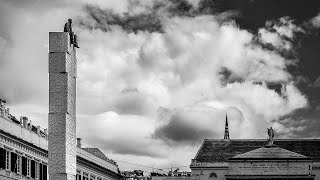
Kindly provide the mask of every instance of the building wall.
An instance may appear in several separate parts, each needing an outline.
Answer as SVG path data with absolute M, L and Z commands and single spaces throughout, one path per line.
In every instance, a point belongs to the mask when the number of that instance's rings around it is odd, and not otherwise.
M 8 148 L 7 146 L 2 146 L 4 147 L 0 147 L 0 175 L 1 179 L 6 179 L 4 178 L 13 179 L 29 179 L 48 180 L 47 162 L 44 162 L 34 157 L 27 155 L 22 152 L 15 149 Z
M 23 127 L 24 126 L 11 122 L 10 120 L 3 116 L 0 116 L 0 130 L 1 130 L 17 137 L 34 145 L 43 149 L 48 149 L 48 143 L 46 138 L 41 136 L 40 136 L 32 131 Z
M 229 165 L 229 175 L 307 175 L 311 175 L 312 161 L 295 161 L 291 160 L 293 161 L 242 161 L 230 162 Z
M 118 167 L 111 163 L 112 162 L 107 162 L 107 161 L 100 158 L 96 156 L 95 156 L 81 148 L 77 147 L 77 156 L 82 158 L 87 159 L 91 161 L 95 162 L 95 164 L 99 165 L 108 169 L 112 171 L 117 173 L 118 171 Z
M 22 170 L 24 166 L 23 167 L 22 158 L 26 158 L 33 162 L 38 164 L 37 172 L 39 176 L 38 180 L 48 180 L 48 156 L 47 151 L 36 146 L 34 144 L 21 139 L 19 131 L 14 133 L 14 136 L 8 133 L 16 130 L 15 128 L 15 124 L 11 123 L 9 127 L 4 129 L 0 129 L 0 180 L 11 179 L 25 179 L 32 180 L 36 177 L 33 178 L 31 171 L 35 171 L 30 166 L 30 175 L 23 174 Z M 77 148 L 77 158 L 82 158 L 94 165 L 87 166 L 77 162 L 77 170 L 81 172 L 81 173 L 86 172 L 90 175 L 94 175 L 96 178 L 95 180 L 100 180 L 98 177 L 102 178 L 101 180 L 112 180 L 120 179 L 117 166 L 107 161 L 95 156 L 84 150 L 78 147 Z M 10 168 L 13 161 L 17 162 L 14 158 L 14 160 L 11 159 L 11 155 L 15 156 L 19 156 L 21 163 L 14 163 L 19 165 L 20 171 Z M 43 178 L 40 178 L 40 170 L 45 168 L 39 168 L 45 166 L 47 178 L 45 178 L 45 175 L 41 176 Z M 11 160 L 7 161 L 6 155 L 7 156 L 6 152 L 10 152 L 9 159 Z M 104 168 L 104 170 L 102 173 L 98 168 L 94 169 L 98 166 Z M 0 123 L 4 124 L 4 119 L 0 119 Z M 9 162 L 9 166 L 10 167 L 6 168 L 6 162 Z M 107 171 L 113 175 L 109 175 L 105 173 Z M 33 134 L 38 135 L 33 132 L 28 132 Z
M 15 173 L 8 171 L 4 170 L 0 170 L 0 179 L 3 180 L 30 180 L 29 178 Z
M 228 166 L 225 166 L 229 163 L 214 163 L 215 165 L 220 164 L 220 166 L 214 167 L 205 167 L 203 166 L 209 165 L 206 163 L 201 163 L 202 167 L 191 167 L 192 173 L 192 178 L 198 178 L 201 180 L 226 180 L 225 175 L 229 174 L 229 170 Z M 312 174 L 315 175 L 315 180 L 320 180 L 320 162 L 313 162 L 312 165 Z M 214 173 L 218 176 L 216 177 L 210 177 L 210 173 L 211 174 Z M 308 163 L 305 165 L 309 165 L 311 163 Z
M 228 172 L 228 168 L 229 164 L 226 162 L 222 162 L 206 163 L 198 162 L 194 160 L 192 160 L 190 167 L 192 171 L 192 177 L 197 178 L 198 178 L 201 180 L 226 180 L 225 176 Z
M 226 180 L 225 176 L 228 172 L 228 169 L 225 167 L 208 167 L 206 168 L 202 168 L 192 169 L 192 177 L 196 179 L 205 180 Z
M 153 176 L 152 175 L 151 180 L 200 180 L 196 178 L 191 176 Z
M 89 179 L 90 180 L 90 176 L 91 178 L 95 177 L 95 180 L 117 180 L 117 178 L 110 176 L 109 176 L 94 169 L 81 164 L 77 164 L 77 173 L 76 180 L 88 180 L 86 179 L 85 178 L 86 173 Z
M 313 162 L 312 174 L 316 175 L 315 176 L 315 180 L 320 180 L 320 162 Z

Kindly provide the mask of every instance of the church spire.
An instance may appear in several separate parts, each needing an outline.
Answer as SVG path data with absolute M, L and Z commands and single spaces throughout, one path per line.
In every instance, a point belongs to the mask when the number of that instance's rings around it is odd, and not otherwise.
M 225 128 L 224 139 L 231 139 L 229 137 L 229 133 L 228 122 L 227 113 L 226 115 L 226 119 Z

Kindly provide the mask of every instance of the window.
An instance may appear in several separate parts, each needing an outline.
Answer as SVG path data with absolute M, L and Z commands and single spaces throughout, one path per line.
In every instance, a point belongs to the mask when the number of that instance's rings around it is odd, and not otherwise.
M 213 172 L 209 174 L 211 175 L 208 177 L 213 178 L 217 178 L 217 174 Z
M 11 171 L 17 173 L 17 154 L 13 152 L 11 152 Z
M 6 150 L 6 170 L 10 170 L 10 165 L 11 155 L 10 151 Z
M 47 165 L 43 164 L 43 180 L 47 180 Z
M 5 169 L 6 167 L 6 150 L 2 148 L 0 148 L 0 169 Z
M 81 180 L 81 172 L 82 171 L 78 170 L 77 169 L 76 180 Z
M 31 160 L 31 177 L 34 178 L 35 178 L 35 161 L 33 160 Z
M 27 158 L 26 157 L 22 157 L 22 175 L 27 176 Z
M 84 172 L 83 173 L 83 180 L 88 180 L 89 178 L 89 177 L 88 173 Z
M 43 164 L 41 163 L 39 163 L 39 180 L 43 180 Z

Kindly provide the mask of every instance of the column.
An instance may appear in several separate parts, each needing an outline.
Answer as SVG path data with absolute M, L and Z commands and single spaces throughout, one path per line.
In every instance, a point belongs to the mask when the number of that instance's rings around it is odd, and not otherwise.
M 76 50 L 70 42 L 70 37 L 68 32 L 50 32 L 49 35 L 49 113 L 48 117 L 49 129 L 48 139 L 49 143 L 48 151 L 49 155 L 49 180 L 75 180 L 76 176 Z

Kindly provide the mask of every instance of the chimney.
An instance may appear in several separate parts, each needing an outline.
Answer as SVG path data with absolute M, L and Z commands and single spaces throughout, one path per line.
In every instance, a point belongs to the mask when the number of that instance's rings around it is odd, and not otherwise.
M 32 130 L 32 124 L 31 119 L 28 125 L 28 130 Z
M 23 116 L 20 118 L 20 122 L 22 118 L 22 123 L 24 128 L 28 128 L 28 118 Z
M 23 116 L 21 116 L 20 119 L 20 124 L 23 128 Z
M 5 106 L 6 101 L 2 99 L 0 99 L 0 104 L 1 106 Z
M 77 147 L 81 148 L 81 138 L 77 138 Z

